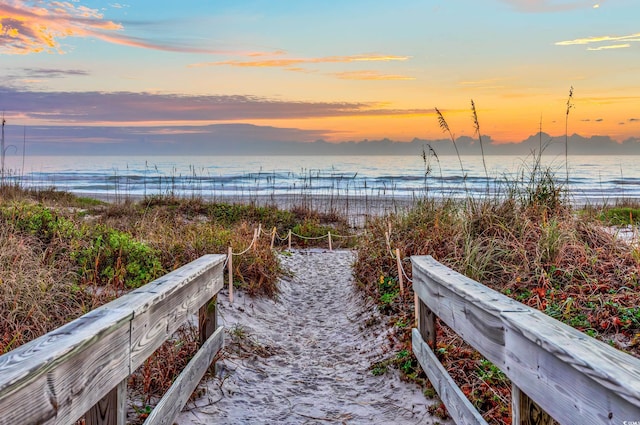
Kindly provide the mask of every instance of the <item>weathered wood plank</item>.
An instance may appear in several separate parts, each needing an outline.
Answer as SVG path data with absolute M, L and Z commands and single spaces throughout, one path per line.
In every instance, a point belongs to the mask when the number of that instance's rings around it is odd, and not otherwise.
M 126 419 L 127 407 L 126 403 L 127 391 L 127 380 L 125 379 L 90 409 L 85 416 L 85 425 L 126 425 Z
M 611 424 L 640 419 L 640 360 L 621 352 L 547 316 L 543 313 L 523 305 L 449 269 L 429 257 L 413 257 L 414 290 L 430 309 L 483 355 L 499 367 L 523 391 L 544 410 L 562 424 L 578 424 L 593 423 Z
M 0 424 L 18 424 L 71 423 L 83 415 L 107 393 L 129 375 L 129 329 L 130 312 L 100 308 L 72 322 L 22 346 L 0 357 Z
M 132 305 L 134 313 L 131 330 L 131 369 L 135 370 L 192 315 L 197 313 L 202 305 L 216 295 L 223 286 L 223 275 L 222 268 L 225 256 L 221 255 L 208 255 L 201 258 L 151 283 L 143 290 L 134 295 L 138 296 L 144 294 L 143 302 L 137 302 Z
M 413 351 L 421 366 L 446 407 L 449 414 L 457 425 L 487 425 L 487 423 L 458 387 L 438 360 L 436 356 L 422 338 L 418 330 L 414 328 L 412 331 L 412 343 Z
M 436 325 L 436 316 L 426 305 L 422 300 L 418 299 L 418 313 L 419 317 L 418 324 L 418 329 L 422 338 L 432 350 L 436 350 L 436 336 L 437 332 Z
M 182 409 L 198 384 L 202 377 L 210 366 L 216 354 L 224 346 L 224 329 L 221 325 L 204 344 L 178 377 L 162 399 L 154 409 L 144 423 L 146 425 L 171 425 Z
M 489 360 L 499 367 L 504 366 L 504 327 L 500 315 L 501 311 L 527 311 L 527 307 L 452 270 L 439 263 L 429 256 L 412 256 L 414 281 L 413 286 L 420 299 L 445 323 Z
M 618 424 L 640 418 L 640 360 L 625 354 L 537 311 L 524 314 L 503 313 L 506 329 L 507 360 L 504 371 L 510 379 L 545 411 L 562 424 Z
M 203 305 L 199 309 L 198 321 L 199 325 L 199 333 L 200 347 L 204 344 L 215 331 L 217 328 L 217 295 Z
M 222 267 L 225 255 L 207 255 L 143 287 L 138 289 L 0 357 L 0 424 L 19 424 L 71 423 L 83 415 L 129 375 L 133 369 L 132 364 L 137 365 L 146 359 L 139 357 L 145 353 L 151 354 L 150 347 L 163 343 L 154 336 L 149 344 L 140 344 L 154 331 L 144 332 L 142 324 L 148 329 L 155 329 L 150 324 L 156 319 L 162 322 L 163 331 L 157 333 L 169 335 L 184 322 L 189 314 L 195 314 L 200 306 L 216 294 L 222 286 Z M 134 339 L 132 333 L 132 323 L 137 315 L 141 316 L 135 336 L 140 338 Z M 136 358 L 132 360 L 133 347 L 144 346 L 144 350 L 138 350 Z
M 515 385 L 512 385 L 512 425 L 557 425 L 557 422 L 552 418 Z

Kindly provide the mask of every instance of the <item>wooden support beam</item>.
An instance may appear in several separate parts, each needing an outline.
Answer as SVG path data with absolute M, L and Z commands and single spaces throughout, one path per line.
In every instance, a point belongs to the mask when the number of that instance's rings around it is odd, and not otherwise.
M 514 384 L 512 384 L 512 425 L 557 425 L 559 424 Z
M 145 421 L 143 425 L 172 425 L 180 412 L 184 406 L 211 364 L 216 354 L 224 346 L 224 328 L 220 327 L 205 342 L 199 350 L 176 379 L 173 384 Z
M 199 336 L 200 346 L 202 346 L 205 342 L 216 330 L 218 326 L 217 323 L 217 296 L 212 298 L 199 309 Z
M 435 351 L 437 347 L 436 334 L 437 331 L 436 326 L 436 317 L 432 310 L 428 308 L 424 302 L 418 298 L 418 329 L 420 334 L 425 342 L 431 349 Z
M 413 351 L 417 359 L 442 401 L 445 405 L 449 414 L 456 424 L 467 425 L 487 425 L 487 423 L 480 414 L 465 396 L 444 368 L 430 348 L 426 345 L 418 331 L 415 328 L 412 332 L 412 343 Z
M 126 419 L 127 407 L 126 403 L 127 391 L 127 380 L 125 379 L 113 389 L 85 414 L 85 425 L 126 425 Z

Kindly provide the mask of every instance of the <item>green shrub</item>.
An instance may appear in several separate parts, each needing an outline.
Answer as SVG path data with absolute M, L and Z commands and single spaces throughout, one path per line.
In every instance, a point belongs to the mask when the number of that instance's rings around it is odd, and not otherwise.
M 95 234 L 90 245 L 77 254 L 77 260 L 81 266 L 83 278 L 88 281 L 98 284 L 123 284 L 130 288 L 137 288 L 160 276 L 164 273 L 158 252 L 141 242 L 134 239 L 130 234 L 102 226 L 99 226 L 94 230 Z

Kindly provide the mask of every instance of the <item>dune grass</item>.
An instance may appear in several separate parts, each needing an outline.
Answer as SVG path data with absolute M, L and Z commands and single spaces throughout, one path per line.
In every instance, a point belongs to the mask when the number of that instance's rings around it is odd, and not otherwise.
M 140 286 L 206 254 L 227 252 L 229 245 L 238 253 L 251 245 L 254 230 L 260 223 L 267 232 L 275 227 L 281 236 L 290 228 L 305 236 L 314 236 L 331 231 L 335 234 L 349 232 L 347 221 L 334 214 L 321 214 L 302 208 L 286 211 L 271 207 L 214 203 L 192 198 L 184 199 L 167 196 L 150 197 L 137 202 L 105 203 L 53 190 L 28 190 L 13 186 L 2 186 L 0 190 L 0 353 L 5 353 L 72 320 L 136 287 Z M 197 338 L 193 328 L 184 328 L 170 341 L 166 343 L 130 377 L 129 384 L 138 421 L 142 421 L 150 409 L 197 350 Z M 277 257 L 270 247 L 270 238 L 263 236 L 253 249 L 234 259 L 234 285 L 253 295 L 274 296 L 277 292 L 277 280 L 282 273 Z M 335 240 L 335 247 L 353 243 L 353 239 Z M 294 245 L 310 245 L 316 241 L 294 239 Z
M 455 270 L 527 305 L 630 354 L 640 356 L 640 248 L 619 239 L 606 227 L 612 224 L 629 224 L 638 212 L 631 207 L 592 206 L 586 211 L 574 209 L 564 193 L 563 185 L 556 180 L 551 170 L 537 168 L 537 176 L 524 175 L 522 184 L 511 184 L 502 191 L 502 197 L 460 200 L 424 199 L 405 215 L 392 215 L 371 221 L 363 238 L 358 245 L 358 261 L 355 266 L 355 273 L 360 286 L 371 298 L 376 299 L 395 331 L 392 354 L 373 368 L 375 372 L 394 364 L 410 379 L 423 383 L 427 394 L 433 393 L 411 353 L 410 324 L 414 323 L 413 293 L 407 292 L 403 298 L 399 293 L 396 263 L 388 252 L 385 233 L 391 229 L 391 246 L 400 249 L 405 269 L 410 274 L 409 255 L 429 255 Z M 462 390 L 491 424 L 510 424 L 510 383 L 503 374 L 443 325 L 439 329 L 437 353 Z M 442 405 L 435 413 L 444 414 Z

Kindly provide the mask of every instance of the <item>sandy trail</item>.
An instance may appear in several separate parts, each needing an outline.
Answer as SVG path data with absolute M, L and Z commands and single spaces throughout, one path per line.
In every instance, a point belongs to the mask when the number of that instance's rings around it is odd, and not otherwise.
M 363 326 L 366 320 L 376 313 L 375 306 L 366 304 L 353 286 L 351 266 L 355 256 L 349 251 L 300 250 L 281 255 L 282 263 L 293 275 L 280 281 L 280 294 L 276 300 L 255 299 L 237 294 L 234 304 L 230 304 L 224 293 L 219 296 L 219 319 L 227 329 L 226 358 L 218 363 L 218 377 L 207 384 L 206 394 L 188 406 L 176 422 L 181 425 L 212 424 L 427 424 L 442 422 L 428 413 L 427 407 L 434 402 L 426 399 L 416 385 L 403 382 L 391 373 L 376 377 L 368 369 L 373 360 L 380 360 L 385 338 L 384 330 Z

